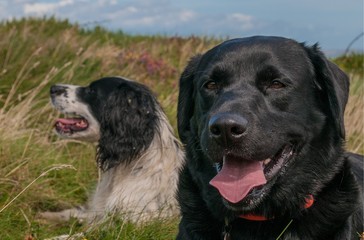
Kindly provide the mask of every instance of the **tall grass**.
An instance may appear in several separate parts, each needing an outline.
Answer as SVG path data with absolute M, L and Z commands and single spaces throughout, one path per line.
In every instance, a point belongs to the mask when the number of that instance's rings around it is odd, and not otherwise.
M 203 52 L 219 42 L 215 39 L 189 37 L 189 38 L 153 36 L 130 36 L 120 32 L 110 32 L 100 28 L 85 31 L 78 26 L 50 18 L 52 19 L 26 19 L 0 23 L 0 101 L 0 239 L 40 239 L 66 233 L 85 232 L 84 237 L 88 239 L 173 239 L 177 230 L 178 219 L 161 219 L 144 226 L 138 226 L 115 219 L 95 228 L 91 229 L 74 221 L 58 224 L 44 222 L 36 218 L 37 212 L 45 210 L 58 210 L 83 204 L 97 182 L 98 175 L 95 160 L 95 150 L 93 145 L 76 141 L 59 140 L 52 132 L 52 124 L 57 115 L 52 109 L 49 103 L 49 87 L 55 83 L 67 83 L 85 85 L 103 76 L 125 76 L 145 84 L 155 92 L 173 126 L 176 127 L 176 104 L 178 92 L 178 78 L 189 58 L 197 53 Z M 348 140 L 348 149 L 363 153 L 363 76 L 357 73 L 357 67 L 346 69 L 352 76 L 351 94 L 346 116 Z
M 350 94 L 345 114 L 345 123 L 347 139 L 347 148 L 348 150 L 364 154 L 364 82 L 364 55 L 362 54 L 353 53 L 347 56 L 342 56 L 335 59 L 334 58 L 334 62 L 340 66 L 349 76 L 351 80 L 350 85 Z

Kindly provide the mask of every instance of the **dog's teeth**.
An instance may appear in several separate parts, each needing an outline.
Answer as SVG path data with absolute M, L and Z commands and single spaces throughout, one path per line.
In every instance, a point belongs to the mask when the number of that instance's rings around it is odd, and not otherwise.
M 222 167 L 220 163 L 216 163 L 214 164 L 217 172 L 219 173 L 221 171 Z
M 268 159 L 264 160 L 263 163 L 265 165 L 269 164 L 271 160 L 269 157 Z
M 76 123 L 76 126 L 81 127 L 86 125 L 87 123 L 83 118 L 81 121 Z

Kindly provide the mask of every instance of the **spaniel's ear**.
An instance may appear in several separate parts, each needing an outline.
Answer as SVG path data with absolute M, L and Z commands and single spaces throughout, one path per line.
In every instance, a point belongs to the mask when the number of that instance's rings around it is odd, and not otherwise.
M 200 61 L 202 55 L 197 55 L 192 57 L 189 62 L 187 66 L 184 70 L 180 78 L 179 86 L 178 109 L 177 117 L 178 123 L 178 130 L 180 138 L 183 143 L 186 143 L 188 134 L 190 131 L 190 119 L 192 118 L 194 110 L 194 93 L 193 80 L 195 76 L 196 70 Z
M 127 84 L 122 84 L 119 88 L 114 90 L 107 99 L 103 108 L 102 117 L 100 123 L 100 138 L 98 148 L 97 161 L 102 169 L 106 170 L 115 166 L 122 162 L 128 163 L 142 154 L 142 152 L 148 148 L 154 137 L 154 135 L 158 128 L 158 116 L 156 112 L 156 100 L 152 94 L 144 87 L 132 88 Z
M 349 79 L 347 75 L 336 65 L 328 60 L 320 50 L 316 43 L 313 47 L 305 47 L 307 53 L 314 67 L 316 78 L 315 83 L 319 89 L 320 95 L 325 107 L 324 111 L 326 111 L 329 117 L 329 121 L 333 123 L 340 135 L 344 140 L 345 136 L 344 113 L 346 105 L 348 100 L 349 90 Z

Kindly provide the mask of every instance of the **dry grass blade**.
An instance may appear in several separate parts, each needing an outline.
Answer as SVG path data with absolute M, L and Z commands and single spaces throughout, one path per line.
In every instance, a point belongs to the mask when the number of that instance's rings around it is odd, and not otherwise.
M 11 200 L 0 209 L 0 213 L 1 213 L 7 208 L 22 194 L 29 188 L 39 179 L 43 177 L 48 174 L 48 173 L 52 171 L 64 169 L 66 168 L 76 170 L 72 165 L 61 164 L 59 165 L 54 166 L 42 173 L 36 178 L 31 182 L 20 192 Z
M 5 101 L 4 105 L 0 112 L 0 114 L 7 108 L 11 100 L 14 99 L 14 95 L 15 95 L 21 83 L 23 79 L 24 81 L 27 74 L 24 75 L 25 70 L 26 71 L 28 72 L 33 68 L 29 67 L 29 65 L 32 61 L 34 57 L 35 56 L 39 54 L 42 49 L 43 48 L 38 48 L 37 50 L 33 52 L 33 53 L 28 59 L 20 70 L 17 76 L 17 77 L 12 85 L 12 86 Z

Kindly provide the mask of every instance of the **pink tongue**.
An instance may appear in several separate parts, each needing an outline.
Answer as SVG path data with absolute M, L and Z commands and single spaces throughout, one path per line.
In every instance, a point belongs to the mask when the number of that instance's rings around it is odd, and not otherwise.
M 55 127 L 57 130 L 61 130 L 65 132 L 69 132 L 70 130 L 77 131 L 83 130 L 87 128 L 88 126 L 88 125 L 87 121 L 81 118 L 60 118 L 56 120 Z
M 223 166 L 221 170 L 210 182 L 211 185 L 218 189 L 221 195 L 227 200 L 232 203 L 236 203 L 240 201 L 249 193 L 252 188 L 262 185 L 266 184 L 266 179 L 264 175 L 263 170 L 262 163 L 257 161 L 240 161 L 233 159 L 229 159 L 224 161 Z
M 57 122 L 59 122 L 66 125 L 70 125 L 75 124 L 81 121 L 81 119 L 77 118 L 61 118 L 57 119 Z

